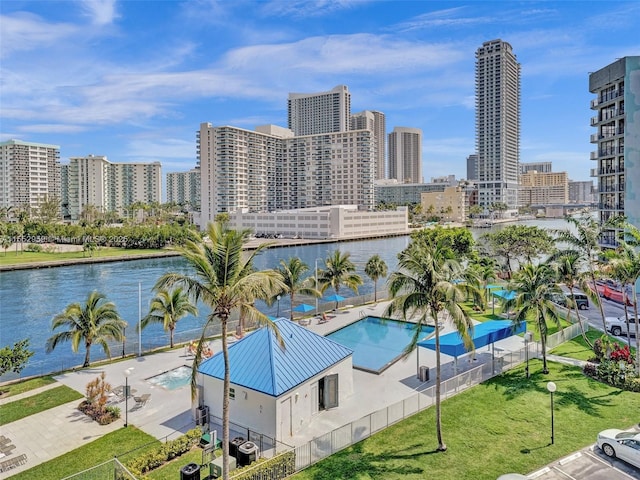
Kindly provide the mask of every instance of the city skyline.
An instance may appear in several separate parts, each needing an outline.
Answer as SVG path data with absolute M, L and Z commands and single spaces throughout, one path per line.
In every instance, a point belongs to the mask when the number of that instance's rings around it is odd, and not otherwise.
M 268 123 L 286 127 L 288 93 L 327 91 L 340 84 L 349 86 L 352 113 L 374 109 L 385 113 L 387 134 L 396 126 L 422 129 L 422 168 L 424 179 L 450 174 L 466 178 L 466 158 L 475 152 L 475 105 L 474 82 L 475 51 L 483 42 L 498 38 L 510 43 L 522 68 L 521 162 L 552 161 L 555 171 L 566 170 L 572 180 L 587 180 L 596 163 L 589 160 L 591 136 L 588 75 L 620 57 L 639 54 L 640 46 L 634 23 L 640 12 L 637 2 L 340 2 L 116 2 L 107 0 L 91 2 L 4 2 L 1 15 L 0 54 L 3 65 L 0 141 L 11 139 L 60 145 L 61 160 L 100 154 L 115 162 L 162 162 L 163 173 L 192 170 L 196 163 L 196 133 L 201 122 L 250 129 Z

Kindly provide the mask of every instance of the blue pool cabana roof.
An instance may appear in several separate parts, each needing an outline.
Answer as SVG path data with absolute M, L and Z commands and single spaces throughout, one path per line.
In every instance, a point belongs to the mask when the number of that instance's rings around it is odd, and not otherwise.
M 501 298 L 503 300 L 512 300 L 516 298 L 516 292 L 512 290 L 508 290 L 502 289 L 503 290 L 491 291 L 491 293 L 493 296 Z
M 326 338 L 284 318 L 280 318 L 274 322 L 286 347 L 281 348 L 275 333 L 271 329 L 263 327 L 228 346 L 231 383 L 276 397 L 294 388 L 346 358 L 352 355 L 353 351 L 330 339 Z M 224 376 L 224 359 L 221 351 L 201 364 L 198 372 L 222 380 Z
M 476 349 L 486 346 L 517 334 L 525 332 L 527 323 L 523 322 L 517 327 L 510 320 L 498 320 L 475 324 L 472 339 Z M 457 357 L 468 353 L 461 337 L 457 332 L 453 332 L 440 337 L 440 351 L 450 356 Z M 421 341 L 417 345 L 428 349 L 435 350 L 435 339 L 434 337 Z

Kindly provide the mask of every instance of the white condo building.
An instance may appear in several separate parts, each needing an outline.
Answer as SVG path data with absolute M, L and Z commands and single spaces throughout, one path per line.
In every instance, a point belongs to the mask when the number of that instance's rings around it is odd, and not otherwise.
M 416 128 L 402 127 L 395 127 L 388 137 L 389 179 L 395 179 L 401 183 L 422 183 L 422 130 Z
M 126 213 L 124 209 L 135 202 L 150 203 L 161 203 L 161 162 L 143 163 L 115 163 L 108 161 L 107 156 L 98 156 L 90 155 L 85 157 L 71 157 L 67 170 L 67 181 L 65 197 L 68 198 L 68 212 L 72 220 L 77 220 L 86 206 L 92 205 L 102 212 L 117 212 L 122 215 Z
M 317 93 L 290 93 L 288 97 L 288 127 L 298 136 L 346 131 L 350 129 L 351 113 L 351 101 L 348 87 L 344 85 L 338 85 L 330 91 Z
M 186 172 L 174 172 L 166 174 L 166 199 L 168 203 L 174 203 L 178 205 L 183 205 L 187 204 L 194 208 L 198 209 L 200 204 L 200 191 L 201 187 L 200 168 L 197 167 Z
M 295 136 L 291 130 L 273 125 L 261 126 L 252 131 L 230 126 L 215 127 L 208 123 L 202 123 L 197 136 L 199 161 L 201 172 L 201 211 L 200 226 L 212 221 L 218 213 L 258 213 L 336 205 L 357 205 L 359 209 L 370 210 L 374 208 L 375 149 L 373 132 L 369 130 L 355 130 L 313 135 Z
M 351 118 L 351 130 L 361 130 L 366 129 L 374 131 L 374 135 L 376 150 L 376 172 L 375 176 L 376 180 L 380 180 L 385 179 L 387 174 L 386 167 L 386 121 L 385 114 L 378 111 L 371 111 L 365 110 L 365 111 L 353 114 Z
M 599 218 L 602 223 L 612 216 L 625 215 L 630 223 L 640 228 L 640 148 L 640 62 L 640 56 L 624 57 L 589 75 L 589 91 L 597 97 L 591 101 L 591 108 L 596 114 L 591 119 L 591 126 L 596 128 L 596 133 L 591 135 L 591 141 L 597 148 L 591 155 L 591 160 L 597 162 L 597 167 L 592 170 L 592 176 L 597 177 L 597 201 L 599 209 Z M 613 246 L 617 245 L 616 232 L 611 229 L 600 238 L 604 245 Z
M 55 145 L 26 142 L 16 139 L 0 142 L 0 208 L 17 208 L 23 206 L 37 209 L 42 201 L 61 197 L 61 184 L 60 147 Z
M 501 40 L 494 40 L 483 43 L 476 53 L 475 87 L 476 91 L 476 145 L 479 194 L 477 203 L 486 208 L 493 203 L 504 203 L 510 209 L 516 208 L 518 199 L 520 134 L 520 65 L 517 61 L 510 44 Z

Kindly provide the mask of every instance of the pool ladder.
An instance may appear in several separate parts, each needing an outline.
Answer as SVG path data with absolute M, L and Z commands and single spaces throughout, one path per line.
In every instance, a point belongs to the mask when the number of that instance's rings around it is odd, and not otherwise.
M 362 319 L 366 317 L 367 315 L 365 311 L 364 310 L 360 310 L 359 315 L 359 319 Z

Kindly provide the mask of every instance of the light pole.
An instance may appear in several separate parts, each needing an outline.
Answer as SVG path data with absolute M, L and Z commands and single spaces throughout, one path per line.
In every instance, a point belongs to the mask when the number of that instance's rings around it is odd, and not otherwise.
M 315 288 L 318 289 L 318 260 L 322 261 L 324 260 L 320 258 L 316 258 L 315 261 Z M 318 297 L 316 297 L 315 302 L 315 310 L 316 316 L 318 313 Z
M 125 355 L 125 350 L 126 332 L 126 327 L 127 326 L 123 327 L 123 332 L 122 349 L 122 357 L 124 358 L 126 354 Z
M 547 383 L 547 389 L 550 393 L 551 420 L 551 443 L 553 446 L 554 442 L 554 415 L 553 398 L 553 394 L 556 390 L 557 388 L 556 384 L 551 381 Z
M 281 296 L 279 295 L 277 295 L 277 318 L 280 318 L 280 302 Z
M 128 425 L 128 406 L 129 390 L 128 377 L 130 376 L 131 372 L 131 368 L 124 370 L 125 382 L 124 392 L 125 400 L 125 420 L 124 427 L 126 428 Z
M 529 365 L 529 349 L 528 345 L 532 340 L 532 332 L 526 331 L 524 334 L 525 351 L 526 361 L 526 378 L 528 379 L 530 378 Z

